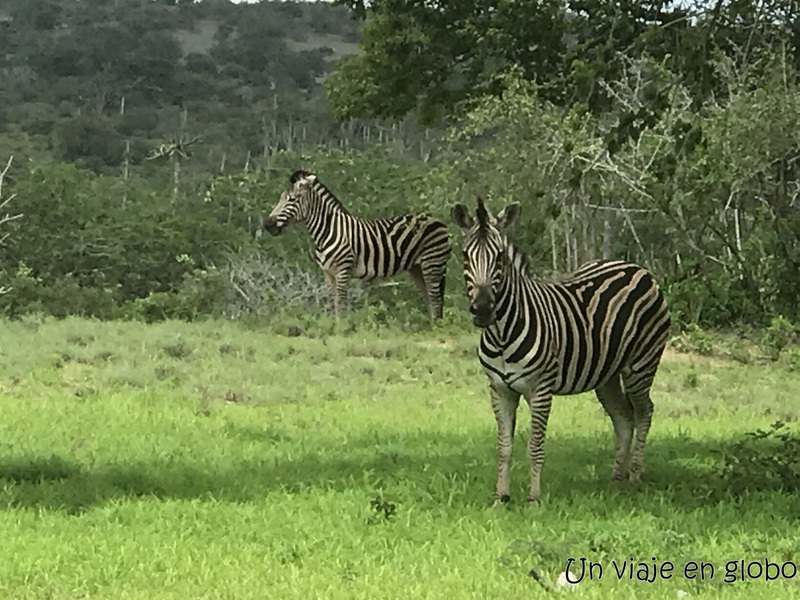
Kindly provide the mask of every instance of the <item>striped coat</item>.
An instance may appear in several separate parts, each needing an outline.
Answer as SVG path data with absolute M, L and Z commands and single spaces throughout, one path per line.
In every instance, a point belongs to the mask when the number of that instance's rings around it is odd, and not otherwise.
M 449 233 L 446 224 L 423 213 L 419 213 L 378 219 L 366 219 L 351 214 L 336 197 L 314 174 L 300 170 L 291 175 L 288 186 L 282 193 L 278 202 L 264 222 L 264 228 L 272 235 L 279 235 L 286 226 L 294 222 L 301 223 L 308 229 L 314 244 L 316 258 L 332 291 L 336 317 L 341 315 L 350 281 L 354 278 L 362 280 L 366 288 L 374 279 L 391 277 L 403 271 L 407 271 L 427 303 L 430 318 L 434 322 L 442 317 L 447 262 L 451 253 Z
M 613 424 L 616 442 L 615 460 L 612 478 L 638 480 L 643 470 L 645 446 L 653 411 L 650 390 L 668 339 L 671 318 L 664 296 L 652 275 L 636 265 L 621 261 L 592 261 L 559 283 L 540 283 L 530 275 L 526 257 L 509 241 L 504 232 L 517 220 L 521 208 L 514 202 L 493 218 L 479 198 L 474 219 L 462 204 L 453 205 L 452 218 L 465 232 L 462 244 L 465 282 L 474 324 L 482 329 L 477 355 L 489 380 L 491 398 L 498 429 L 498 471 L 496 499 L 501 502 L 509 501 L 509 473 L 519 397 L 525 397 L 531 413 L 531 431 L 528 447 L 530 470 L 529 502 L 540 501 L 540 479 L 544 458 L 543 444 L 553 395 L 571 395 L 593 390 Z

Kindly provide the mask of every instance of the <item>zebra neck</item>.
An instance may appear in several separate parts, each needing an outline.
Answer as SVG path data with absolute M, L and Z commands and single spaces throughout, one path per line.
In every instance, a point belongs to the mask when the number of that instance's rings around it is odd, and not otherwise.
M 324 197 L 316 196 L 311 204 L 305 219 L 305 224 L 317 249 L 322 249 L 330 244 L 331 240 L 336 237 L 332 235 L 335 228 L 340 228 L 350 216 L 338 203 L 332 202 Z
M 509 247 L 507 253 L 508 265 L 500 282 L 497 291 L 496 321 L 492 326 L 492 337 L 498 342 L 512 341 L 518 334 L 520 324 L 524 323 L 526 329 L 534 327 L 535 323 L 530 322 L 531 315 L 526 308 L 526 299 L 531 296 L 541 296 L 542 284 L 530 277 L 527 271 L 527 260 L 525 256 L 517 251 L 513 247 Z

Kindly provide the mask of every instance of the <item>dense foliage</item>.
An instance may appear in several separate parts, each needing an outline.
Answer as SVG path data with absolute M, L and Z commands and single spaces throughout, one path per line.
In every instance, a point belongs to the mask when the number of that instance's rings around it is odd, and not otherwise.
M 344 8 L 323 3 L 277 2 L 233 4 L 223 0 L 207 0 L 198 3 L 143 0 L 107 0 L 88 3 L 77 0 L 8 0 L 0 10 L 0 157 L 13 153 L 19 159 L 62 160 L 108 175 L 121 175 L 126 164 L 152 178 L 165 160 L 147 161 L 164 144 L 201 137 L 191 148 L 191 160 L 184 166 L 194 172 L 242 168 L 250 160 L 305 143 L 360 144 L 368 134 L 362 126 L 336 123 L 324 97 L 322 83 L 342 57 L 359 52 L 359 28 Z
M 376 0 L 365 6 L 354 2 L 347 8 L 326 3 L 270 2 L 236 5 L 220 0 L 193 3 L 114 0 L 93 3 L 91 19 L 81 1 L 13 2 L 0 11 L 0 159 L 15 156 L 0 194 L 22 218 L 3 223 L 2 284 L 13 289 L 0 297 L 0 311 L 13 316 L 31 312 L 154 319 L 215 314 L 268 316 L 290 303 L 311 311 L 327 305 L 327 294 L 304 231 L 292 228 L 279 238 L 258 235 L 262 220 L 295 168 L 313 169 L 354 213 L 374 217 L 424 208 L 448 222 L 450 205 L 484 194 L 495 211 L 510 200 L 523 203 L 523 221 L 515 234 L 544 278 L 554 277 L 593 257 L 628 257 L 656 271 L 681 326 L 773 325 L 800 321 L 800 209 L 797 160 L 800 156 L 800 32 L 795 1 L 718 3 L 706 8 L 665 3 L 543 2 Z M 401 279 L 398 286 L 379 289 L 372 310 L 401 319 L 425 319 L 412 283 Z M 447 311 L 463 311 L 460 266 L 455 256 L 449 270 Z

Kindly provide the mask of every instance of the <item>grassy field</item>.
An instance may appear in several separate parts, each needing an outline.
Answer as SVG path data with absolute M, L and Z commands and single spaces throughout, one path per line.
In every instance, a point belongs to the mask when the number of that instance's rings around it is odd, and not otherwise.
M 219 323 L 152 325 L 30 319 L 0 325 L 0 532 L 0 597 L 24 599 L 357 598 L 533 598 L 547 593 L 528 573 L 533 567 L 552 585 L 571 557 L 602 563 L 603 577 L 576 585 L 569 598 L 679 598 L 781 598 L 800 597 L 800 572 L 792 581 L 724 581 L 727 560 L 800 562 L 800 494 L 776 491 L 766 473 L 755 468 L 735 481 L 721 470 L 725 451 L 747 432 L 799 416 L 800 373 L 786 365 L 748 365 L 669 351 L 653 391 L 656 410 L 642 487 L 611 485 L 612 427 L 592 395 L 556 398 L 549 427 L 541 507 L 526 507 L 527 466 L 524 453 L 527 425 L 517 433 L 512 474 L 512 504 L 491 508 L 495 477 L 495 426 L 482 373 L 474 355 L 477 332 L 444 327 L 411 333 L 370 328 L 333 336 L 325 327 L 262 329 Z M 645 582 L 616 577 L 611 560 L 628 561 L 672 561 L 672 578 Z M 683 570 L 688 561 L 707 561 L 717 567 L 712 578 L 686 580 Z

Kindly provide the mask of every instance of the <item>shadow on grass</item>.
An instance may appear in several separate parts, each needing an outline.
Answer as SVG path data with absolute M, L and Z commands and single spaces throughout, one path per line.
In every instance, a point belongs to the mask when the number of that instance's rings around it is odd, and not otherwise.
M 358 490 L 371 497 L 378 492 L 403 496 L 408 501 L 434 509 L 448 503 L 455 506 L 482 508 L 490 504 L 495 482 L 495 436 L 478 440 L 452 435 L 375 435 L 349 441 L 346 446 L 324 447 L 291 460 L 276 461 L 274 457 L 225 465 L 157 458 L 145 463 L 99 465 L 90 469 L 59 456 L 0 459 L 0 508 L 16 507 L 63 511 L 75 515 L 113 499 L 139 497 L 163 499 L 213 498 L 220 501 L 257 502 L 269 493 L 282 492 L 288 495 L 325 490 Z M 548 441 L 543 482 L 543 502 L 594 506 L 614 514 L 647 509 L 655 505 L 678 511 L 689 511 L 733 500 L 713 467 L 721 444 L 689 438 L 654 438 L 648 444 L 646 472 L 640 487 L 609 482 L 612 461 L 611 438 L 605 439 L 594 437 L 556 437 Z M 748 513 L 785 517 L 789 498 L 777 492 L 765 495 L 766 483 L 755 476 L 748 491 L 736 508 L 744 518 Z M 512 478 L 512 505 L 523 506 L 529 480 L 525 453 L 525 436 L 516 436 Z M 279 434 L 270 431 L 260 435 L 250 427 L 230 431 L 244 439 L 263 441 L 266 457 Z M 595 475 L 587 475 L 586 465 L 595 465 Z

